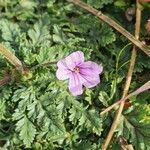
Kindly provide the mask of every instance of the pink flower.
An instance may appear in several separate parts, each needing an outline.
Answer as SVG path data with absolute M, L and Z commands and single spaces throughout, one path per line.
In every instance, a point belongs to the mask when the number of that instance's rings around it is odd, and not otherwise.
M 74 52 L 65 58 L 57 62 L 58 69 L 56 73 L 57 78 L 60 80 L 64 80 L 69 79 L 69 90 L 74 96 L 81 95 L 83 92 L 83 86 L 88 87 L 86 88 L 91 88 L 95 86 L 99 83 L 100 83 L 100 79 L 99 74 L 102 72 L 103 68 L 102 66 L 97 64 L 97 63 L 90 61 L 84 62 L 84 56 L 83 52 L 79 51 L 75 51 L 77 52 Z

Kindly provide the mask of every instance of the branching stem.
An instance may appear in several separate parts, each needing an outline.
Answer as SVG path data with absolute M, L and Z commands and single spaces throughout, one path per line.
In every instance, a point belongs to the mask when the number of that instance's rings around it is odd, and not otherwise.
M 128 73 L 126 79 L 126 81 L 123 92 L 122 99 L 125 98 L 128 93 L 131 81 L 134 68 L 135 64 L 136 58 L 137 53 L 136 48 L 137 47 L 133 46 L 130 62 L 129 68 L 128 69 Z M 121 101 L 119 108 L 116 114 L 113 122 L 109 132 L 104 143 L 102 150 L 106 150 L 110 142 L 115 131 L 117 126 L 122 113 L 124 107 L 125 101 Z M 136 16 L 135 33 L 135 38 L 138 39 L 139 37 L 140 31 L 141 15 L 141 10 L 140 5 L 138 1 L 139 0 L 136 0 Z

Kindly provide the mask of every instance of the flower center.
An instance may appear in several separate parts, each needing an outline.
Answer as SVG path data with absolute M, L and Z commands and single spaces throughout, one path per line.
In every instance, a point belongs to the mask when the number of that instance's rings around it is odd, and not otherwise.
M 78 73 L 80 72 L 80 68 L 79 67 L 75 67 L 73 70 L 73 72 Z

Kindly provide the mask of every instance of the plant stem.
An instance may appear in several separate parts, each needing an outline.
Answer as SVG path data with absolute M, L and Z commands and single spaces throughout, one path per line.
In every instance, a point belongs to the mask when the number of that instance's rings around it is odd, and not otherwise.
M 1 44 L 0 45 L 0 53 L 4 55 L 4 56 L 10 63 L 16 67 L 16 69 L 21 70 L 22 72 L 23 68 L 21 61 L 11 52 L 7 49 Z
M 11 81 L 11 76 L 10 75 L 6 75 L 3 79 L 0 80 L 0 86 L 2 86 L 6 84 L 10 81 Z
M 102 115 L 108 112 L 117 106 L 121 103 L 122 99 L 120 100 L 119 100 L 115 103 L 108 107 L 99 114 Z
M 133 46 L 130 62 L 130 63 L 127 76 L 126 79 L 126 81 L 123 92 L 122 99 L 125 98 L 129 90 L 130 85 L 131 81 L 134 68 L 135 64 L 136 58 L 137 53 L 136 48 L 137 47 Z M 119 108 L 116 114 L 110 130 L 107 136 L 103 146 L 102 150 L 106 150 L 109 144 L 114 133 L 117 126 L 122 113 L 124 107 L 125 101 L 121 101 Z M 140 5 L 138 1 L 139 0 L 136 0 L 136 17 L 135 32 L 135 36 L 137 40 L 139 37 L 140 31 L 141 15 L 141 10 Z
M 101 20 L 108 24 L 119 32 L 123 35 L 135 45 L 138 47 L 145 53 L 149 56 L 150 56 L 150 50 L 145 44 L 141 42 L 126 30 L 121 26 L 109 17 L 105 15 L 100 11 L 99 11 L 91 6 L 90 6 L 87 4 L 79 0 L 67 0 L 67 1 L 79 6 L 80 7 L 88 11 L 96 16 Z
M 150 81 L 147 82 L 139 88 L 125 97 L 123 99 L 119 100 L 110 106 L 100 113 L 100 115 L 102 115 L 107 112 L 114 108 L 115 107 L 123 101 L 125 101 L 131 97 L 139 94 L 149 89 L 150 89 Z

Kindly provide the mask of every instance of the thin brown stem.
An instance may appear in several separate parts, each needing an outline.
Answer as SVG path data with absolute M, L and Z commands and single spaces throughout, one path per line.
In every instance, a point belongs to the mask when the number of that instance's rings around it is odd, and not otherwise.
M 0 45 L 0 53 L 4 55 L 4 56 L 10 63 L 16 67 L 16 69 L 21 70 L 22 72 L 23 68 L 21 61 L 11 52 L 7 49 L 1 44 Z
M 150 56 L 150 50 L 145 44 L 141 42 L 126 30 L 121 26 L 109 17 L 105 15 L 100 11 L 99 11 L 91 6 L 90 6 L 87 4 L 79 0 L 67 0 L 67 1 L 79 6 L 80 7 L 95 15 L 96 16 L 101 20 L 108 24 L 119 32 L 123 35 L 135 45 L 138 47 L 145 53 L 149 56 Z
M 129 90 L 130 85 L 131 81 L 134 68 L 135 64 L 136 58 L 137 53 L 136 48 L 134 45 L 133 48 L 131 56 L 130 63 L 127 76 L 126 78 L 126 82 L 124 87 L 123 96 L 122 94 L 122 99 L 125 98 Z M 107 136 L 104 144 L 102 150 L 106 150 L 109 144 L 114 133 L 117 126 L 122 113 L 124 107 L 125 101 L 121 101 L 119 108 L 116 114 L 110 130 Z M 137 40 L 139 37 L 140 31 L 141 15 L 141 10 L 140 5 L 138 1 L 139 0 L 136 0 L 136 17 L 135 32 L 135 36 Z
M 2 86 L 10 82 L 11 80 L 11 76 L 10 75 L 6 75 L 3 79 L 0 80 L 0 86 Z
M 133 92 L 129 94 L 125 97 L 123 99 L 119 100 L 110 106 L 100 113 L 100 115 L 102 115 L 107 112 L 108 112 L 112 109 L 118 105 L 123 101 L 125 101 L 131 97 L 139 94 L 145 91 L 150 89 L 150 81 L 147 82 L 139 88 Z
M 108 112 L 119 105 L 121 103 L 122 99 L 120 100 L 108 107 L 99 114 L 102 115 Z

